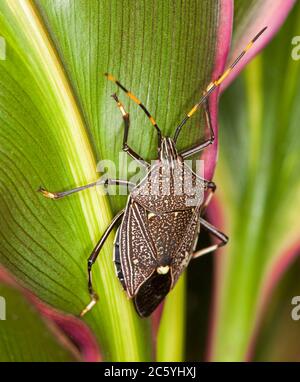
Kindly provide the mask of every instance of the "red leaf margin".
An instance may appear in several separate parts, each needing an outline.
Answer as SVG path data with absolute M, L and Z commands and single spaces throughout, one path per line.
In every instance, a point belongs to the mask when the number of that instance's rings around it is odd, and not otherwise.
M 221 2 L 220 15 L 220 21 L 217 36 L 215 64 L 212 74 L 212 79 L 215 80 L 223 73 L 226 64 L 230 49 L 233 22 L 234 8 L 233 0 L 225 0 Z M 205 150 L 201 158 L 205 162 L 204 174 L 206 179 L 212 180 L 218 157 L 218 105 L 220 89 L 219 86 L 212 94 L 209 100 L 209 104 L 211 116 L 211 120 L 215 136 L 214 143 Z
M 1 266 L 0 269 L 0 282 L 15 289 L 21 293 L 25 298 L 30 303 L 35 307 L 58 340 L 63 346 L 70 348 L 71 351 L 75 348 L 79 350 L 79 357 L 78 355 L 78 351 L 73 351 L 74 355 L 79 361 L 88 362 L 95 362 L 102 361 L 102 357 L 96 340 L 91 331 L 83 321 L 71 315 L 62 313 L 38 299 L 32 292 L 20 285 L 14 277 L 6 269 Z
M 258 13 L 255 13 L 251 18 L 255 20 L 249 24 L 246 28 L 242 30 L 237 37 L 237 40 L 230 52 L 229 59 L 233 60 L 240 54 L 243 49 L 249 42 L 250 38 L 255 36 L 261 29 L 267 26 L 268 28 L 260 38 L 255 43 L 251 49 L 241 60 L 235 69 L 229 75 L 221 85 L 221 93 L 229 86 L 245 67 L 272 39 L 279 30 L 296 2 L 296 0 L 264 0 L 260 2 L 261 6 Z

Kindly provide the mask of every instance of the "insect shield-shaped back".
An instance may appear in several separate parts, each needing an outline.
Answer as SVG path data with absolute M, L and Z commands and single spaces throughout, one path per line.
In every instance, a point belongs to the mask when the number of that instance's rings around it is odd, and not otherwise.
M 119 259 L 119 267 L 116 263 L 119 278 L 127 292 L 128 296 L 134 299 L 136 310 L 141 317 L 149 316 L 174 286 L 182 272 L 189 263 L 199 232 L 199 219 L 201 207 L 203 201 L 204 187 L 203 180 L 195 175 L 188 166 L 184 164 L 181 158 L 177 157 L 175 161 L 161 160 L 155 165 L 151 167 L 150 171 L 144 179 L 131 193 L 120 229 L 118 233 L 118 248 L 116 248 Z

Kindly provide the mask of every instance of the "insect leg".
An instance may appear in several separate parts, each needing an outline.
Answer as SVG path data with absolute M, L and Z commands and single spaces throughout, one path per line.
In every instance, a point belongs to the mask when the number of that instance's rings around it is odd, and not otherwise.
M 92 267 L 96 260 L 98 256 L 100 251 L 109 235 L 113 229 L 114 227 L 121 218 L 123 215 L 125 210 L 123 209 L 115 216 L 110 224 L 107 228 L 95 247 L 92 252 L 88 260 L 87 273 L 88 271 L 88 290 L 91 297 L 91 300 L 89 304 L 84 308 L 80 314 L 81 317 L 85 315 L 87 312 L 91 310 L 93 306 L 97 303 L 98 299 L 98 296 L 94 290 L 92 284 Z
M 202 212 L 205 211 L 205 210 L 209 204 L 213 195 L 216 190 L 216 184 L 212 181 L 210 181 L 201 177 L 197 175 L 197 178 L 201 180 L 204 184 L 205 188 L 205 191 L 208 191 L 208 194 L 202 206 Z
M 56 200 L 83 190 L 97 186 L 102 185 L 106 186 L 109 185 L 122 185 L 134 187 L 136 185 L 135 184 L 125 180 L 110 179 L 106 179 L 104 180 L 99 180 L 95 182 L 82 186 L 72 189 L 60 192 L 51 192 L 41 187 L 38 190 L 43 196 L 47 198 Z
M 183 158 L 184 159 L 201 151 L 214 142 L 215 137 L 212 125 L 209 107 L 208 101 L 206 98 L 204 102 L 204 107 L 206 119 L 206 123 L 209 128 L 210 132 L 210 136 L 206 141 L 191 148 L 187 149 L 180 153 L 180 154 Z
M 125 110 L 123 105 L 122 104 L 119 100 L 116 94 L 111 95 L 117 103 L 117 105 L 120 110 L 121 111 L 125 127 L 124 129 L 123 144 L 123 150 L 135 160 L 142 164 L 143 166 L 147 166 L 148 168 L 149 164 L 146 161 L 130 148 L 127 142 L 130 124 L 129 115 Z
M 209 204 L 216 190 L 216 184 L 213 182 L 209 182 L 207 188 L 208 186 L 208 190 L 209 188 L 208 194 L 204 203 L 202 206 L 202 213 L 205 213 L 205 211 Z
M 202 226 L 215 236 L 221 241 L 219 244 L 212 245 L 206 248 L 202 249 L 198 251 L 193 254 L 193 259 L 197 258 L 203 255 L 211 252 L 214 251 L 220 247 L 224 246 L 228 241 L 229 240 L 227 236 L 212 225 L 202 218 L 200 216 L 200 222 Z
M 174 136 L 174 141 L 176 142 L 180 132 L 182 128 L 193 114 L 196 112 L 205 101 L 211 93 L 221 85 L 231 72 L 241 59 L 253 45 L 258 38 L 264 33 L 267 28 L 268 27 L 264 27 L 261 31 L 259 31 L 256 35 L 248 44 L 244 49 L 228 68 L 214 81 L 213 81 L 207 86 L 205 91 L 199 102 L 194 105 L 194 106 L 177 127 Z
M 156 122 L 149 112 L 139 99 L 133 94 L 129 91 L 113 76 L 111 74 L 105 73 L 105 75 L 107 79 L 113 82 L 121 89 L 125 92 L 127 96 L 135 102 L 143 111 L 145 113 L 156 130 L 158 135 L 158 145 L 159 149 L 161 147 L 161 143 L 162 135 L 160 130 Z

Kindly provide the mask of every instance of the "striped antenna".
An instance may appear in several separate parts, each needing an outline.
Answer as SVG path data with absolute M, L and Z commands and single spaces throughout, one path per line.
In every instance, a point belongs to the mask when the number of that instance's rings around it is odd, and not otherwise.
M 246 53 L 253 45 L 258 38 L 264 33 L 267 28 L 268 27 L 264 27 L 248 44 L 245 48 L 240 54 L 233 62 L 223 73 L 217 80 L 211 82 L 207 87 L 202 96 L 200 100 L 190 111 L 179 125 L 177 126 L 174 137 L 174 141 L 176 142 L 181 129 L 187 121 L 199 108 L 211 93 L 225 80 L 233 69 L 238 63 Z
M 143 111 L 147 116 L 154 127 L 157 130 L 159 142 L 159 147 L 161 144 L 161 132 L 156 122 L 152 116 L 143 104 L 132 92 L 128 90 L 112 75 L 108 73 L 105 73 L 106 78 L 110 81 L 114 82 L 121 90 L 125 92 L 127 96 L 137 104 Z

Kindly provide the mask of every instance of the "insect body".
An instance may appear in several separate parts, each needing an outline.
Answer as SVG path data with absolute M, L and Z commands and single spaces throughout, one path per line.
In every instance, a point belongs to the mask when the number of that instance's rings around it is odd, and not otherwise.
M 183 157 L 177 153 L 174 142 L 171 138 L 163 138 L 160 156 L 157 164 L 151 167 L 145 179 L 131 191 L 123 219 L 115 240 L 115 262 L 118 276 L 129 296 L 134 299 L 136 309 L 140 316 L 147 316 L 152 312 L 174 285 L 192 257 L 194 247 L 197 241 L 200 225 L 200 217 L 204 191 L 210 183 L 206 182 L 195 174 L 184 164 Z M 193 184 L 194 193 L 189 190 L 184 190 L 184 186 L 189 179 Z
M 117 80 L 113 76 L 106 74 L 107 78 L 115 83 L 145 112 L 158 134 L 158 158 L 155 164 L 151 166 L 128 145 L 129 116 L 115 93 L 113 97 L 123 116 L 124 125 L 123 150 L 147 168 L 147 175 L 137 186 L 125 180 L 110 179 L 96 182 L 64 192 L 52 193 L 41 188 L 39 191 L 45 196 L 52 199 L 58 199 L 79 191 L 102 184 L 127 185 L 132 187 L 128 200 L 126 208 L 117 214 L 94 249 L 88 260 L 88 287 L 91 297 L 91 301 L 81 313 L 81 317 L 97 303 L 98 297 L 93 288 L 91 275 L 92 267 L 105 241 L 116 224 L 121 220 L 114 242 L 114 262 L 117 275 L 128 296 L 133 299 L 137 313 L 142 317 L 149 316 L 174 286 L 183 271 L 192 259 L 210 252 L 227 243 L 228 238 L 205 220 L 201 216 L 208 204 L 216 188 L 214 183 L 200 177 L 189 168 L 184 162 L 186 158 L 203 150 L 214 142 L 214 134 L 209 111 L 208 97 L 224 80 L 233 68 L 266 28 L 259 32 L 235 61 L 217 80 L 209 84 L 200 100 L 191 110 L 175 130 L 174 138 L 163 136 L 155 121 L 142 103 Z M 181 152 L 176 150 L 176 142 L 182 128 L 188 120 L 202 105 L 204 109 L 207 123 L 211 136 L 203 142 Z M 220 242 L 194 253 L 196 243 L 201 226 L 218 238 Z

